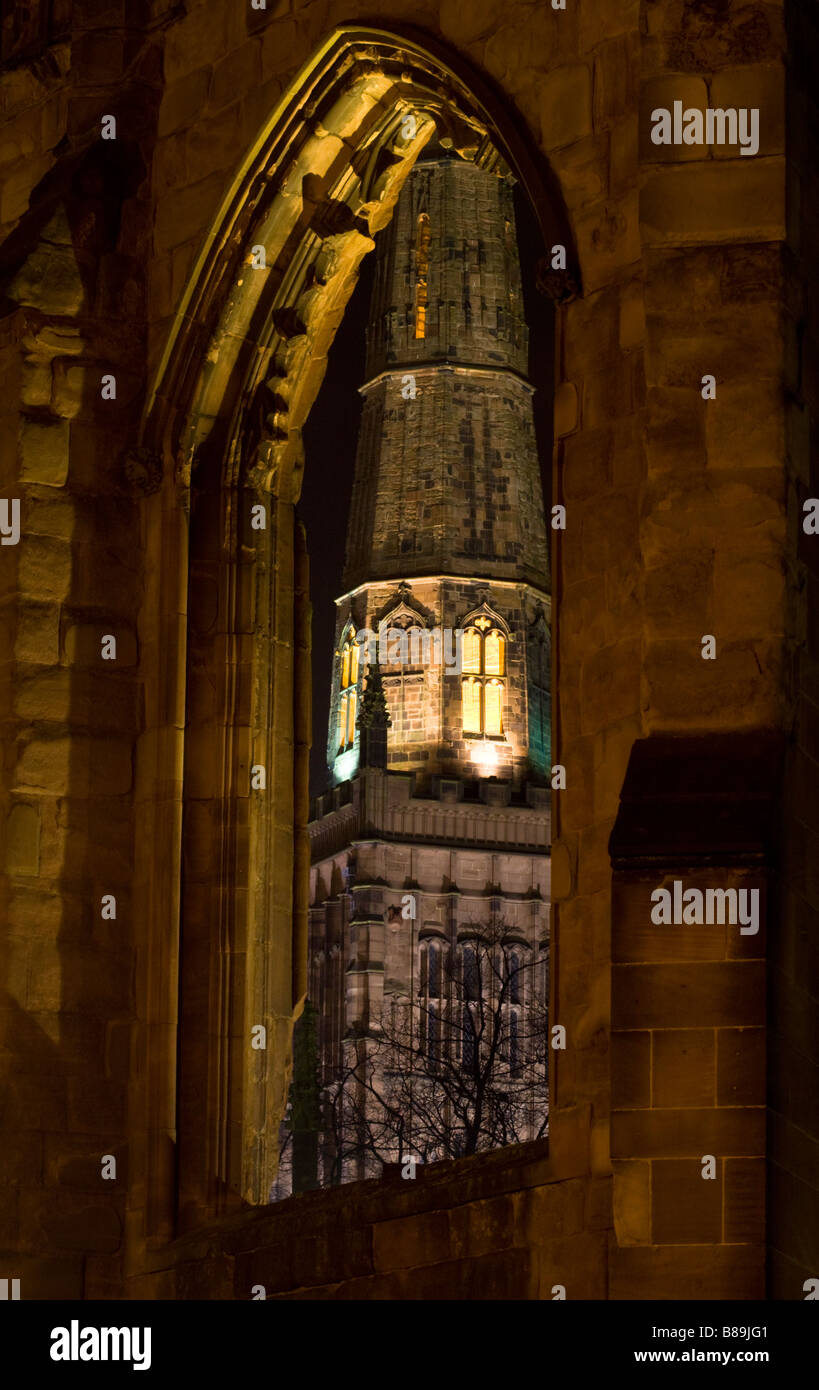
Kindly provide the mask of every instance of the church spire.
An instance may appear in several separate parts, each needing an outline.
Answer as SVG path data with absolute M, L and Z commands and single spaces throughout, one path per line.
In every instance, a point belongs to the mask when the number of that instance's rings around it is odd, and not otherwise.
M 548 752 L 549 694 L 548 628 L 537 621 L 536 607 L 549 606 L 547 536 L 527 363 L 528 348 L 511 181 L 438 148 L 429 149 L 407 179 L 389 226 L 379 235 L 367 338 L 366 377 L 348 536 L 343 596 L 337 600 L 336 656 L 327 759 L 335 782 L 346 781 L 363 765 L 415 772 L 421 784 L 432 776 L 506 779 L 519 790 L 526 779 L 545 780 Z M 363 690 L 364 661 L 371 656 L 377 638 L 379 666 L 372 665 Z M 382 629 L 395 635 L 382 644 Z
M 348 589 L 375 578 L 407 579 L 413 575 L 448 574 L 530 581 L 548 590 L 548 550 L 527 366 L 528 334 L 524 319 L 512 182 L 443 152 L 416 165 L 403 190 L 391 223 L 378 237 L 375 279 L 367 337 L 367 374 L 348 537 L 344 585 Z

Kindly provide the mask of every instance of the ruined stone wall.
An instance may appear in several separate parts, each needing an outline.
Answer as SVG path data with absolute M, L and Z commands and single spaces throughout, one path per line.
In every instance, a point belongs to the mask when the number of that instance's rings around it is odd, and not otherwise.
M 268 1210 L 231 1219 L 219 1229 L 178 1243 L 171 1266 L 167 1252 L 149 1256 L 149 1269 L 129 1286 L 130 1297 L 141 1298 L 250 1299 L 261 1285 L 267 1299 L 413 1300 L 607 1298 L 606 1266 L 611 1216 L 611 1179 L 584 1177 L 587 1159 L 583 1148 L 545 1155 L 542 1142 L 518 1146 L 512 1153 L 497 1152 L 420 1169 L 414 1182 L 402 1181 L 397 1169 L 384 1179 L 294 1196 Z M 703 1291 L 706 1298 L 718 1281 L 709 1281 Z
M 176 1256 L 147 1252 L 174 1234 L 179 901 L 182 875 L 218 861 L 223 805 L 191 784 L 186 864 L 181 861 L 187 622 L 187 459 L 136 454 L 141 403 L 216 211 L 263 121 L 332 25 L 350 20 L 349 4 L 271 0 L 265 13 L 229 1 L 98 8 L 78 2 L 71 39 L 42 64 L 2 73 L 0 93 L 12 135 L 3 141 L 2 495 L 22 498 L 23 541 L 2 551 L 3 882 L 5 1004 L 10 1066 L 27 1080 L 5 1112 L 15 1140 L 4 1152 L 8 1223 L 2 1245 L 25 1282 L 23 1297 L 118 1291 L 126 1263 L 145 1296 L 245 1290 L 251 1268 L 228 1284 L 197 1246 L 187 1282 L 159 1274 Z M 795 279 L 815 309 L 803 260 L 810 255 L 814 187 L 803 175 L 813 144 L 794 138 L 793 198 L 803 197 L 795 277 L 785 273 L 784 2 L 738 1 L 714 7 L 695 0 L 595 0 L 554 11 L 541 0 L 375 0 L 366 13 L 424 30 L 473 65 L 515 107 L 515 119 L 548 160 L 564 197 L 582 274 L 582 295 L 558 310 L 555 497 L 568 513 L 552 554 L 556 621 L 554 758 L 569 769 L 566 791 L 555 798 L 553 1018 L 567 1028 L 567 1050 L 556 1055 L 550 1155 L 570 1151 L 583 1213 L 557 1264 L 581 1271 L 581 1288 L 604 1297 L 605 1215 L 596 1203 L 610 1176 L 611 831 L 633 741 L 644 733 L 778 728 L 790 721 L 786 681 L 801 603 L 786 604 L 784 373 L 800 312 L 781 312 Z M 276 580 L 275 809 L 266 824 L 277 897 L 265 967 L 275 986 L 269 1125 L 285 1094 L 292 1002 L 303 994 L 302 966 L 292 942 L 293 842 L 292 503 L 298 492 L 297 421 L 310 402 L 351 280 L 344 277 L 303 348 L 310 361 L 291 400 L 290 476 L 281 478 L 272 565 Z M 773 1087 L 777 1174 L 771 1210 L 775 1292 L 790 1297 L 813 1253 L 802 1241 L 804 1203 L 815 1202 L 815 1140 L 795 1116 L 815 1113 L 815 1060 L 808 1020 L 816 989 L 795 987 L 816 969 L 810 932 L 812 830 L 804 812 L 790 839 L 799 873 L 787 909 Z M 760 106 L 760 153 L 648 144 L 649 112 L 680 98 L 688 105 Z M 743 1272 L 711 1262 L 707 1244 L 686 1271 L 657 1230 L 636 1233 L 655 1262 L 650 1294 L 675 1297 L 699 1278 L 715 1298 L 746 1294 Z M 561 1279 L 550 1253 L 537 1280 L 490 1239 L 485 1287 L 543 1296 Z M 236 737 L 235 766 L 250 767 L 252 734 L 230 686 L 203 716 Z M 222 1171 L 234 1175 L 265 1128 L 259 1108 L 233 1116 Z M 210 901 L 243 902 L 259 890 L 228 863 L 198 907 L 202 944 Z M 247 590 L 248 554 L 200 596 L 200 626 L 206 633 L 226 591 Z M 219 982 L 217 962 L 195 949 L 186 960 L 193 1015 Z M 222 670 L 240 673 L 256 630 L 251 606 L 224 646 Z M 289 1236 L 281 1244 L 314 1265 L 289 1277 L 291 1291 L 317 1279 L 319 1249 Z M 792 469 L 807 482 L 805 418 L 789 414 Z M 800 746 L 810 753 L 810 647 L 801 666 Z M 198 1176 L 189 1210 L 199 1222 L 223 1199 Z M 260 824 L 247 796 L 230 841 L 240 851 Z M 455 1217 L 428 1225 L 424 1239 L 454 1255 Z M 119 120 L 117 160 L 101 152 L 100 120 L 109 111 Z M 287 216 L 313 196 L 300 168 L 285 197 Z M 802 382 L 808 410 L 812 399 L 812 337 L 805 337 Z M 100 1153 L 119 1155 L 117 1183 L 99 1182 Z M 106 632 L 118 636 L 118 663 L 109 669 L 98 646 Z M 497 1155 L 519 1184 L 515 1221 L 528 1200 L 512 1156 Z M 117 402 L 102 402 L 100 378 L 117 373 Z M 100 917 L 103 893 L 117 896 L 117 924 Z M 403 1269 L 428 1263 L 413 1234 Z M 562 1218 L 544 1202 L 544 1242 Z M 701 658 L 703 634 L 716 637 L 716 660 Z M 812 108 L 804 96 L 792 110 L 793 130 Z M 716 399 L 701 396 L 703 374 L 716 376 Z M 225 1097 L 202 1096 L 208 1123 Z M 168 387 L 173 418 L 185 374 Z M 390 1265 L 394 1291 L 412 1285 Z M 331 159 L 347 158 L 336 130 Z
M 787 5 L 790 83 L 787 106 L 787 131 L 789 154 L 787 243 L 784 316 L 786 350 L 783 377 L 786 398 L 785 447 L 789 538 L 787 640 L 789 659 L 788 746 L 782 827 L 781 902 L 778 930 L 771 934 L 769 955 L 771 1011 L 769 1053 L 770 1161 L 768 1181 L 769 1291 L 772 1298 L 804 1298 L 804 1286 L 819 1266 L 819 1039 L 815 1022 L 819 1011 L 818 890 L 815 868 L 817 844 L 816 781 L 819 770 L 819 633 L 817 622 L 819 562 L 816 536 L 805 533 L 806 499 L 819 495 L 816 461 L 817 417 L 819 413 L 819 342 L 817 322 L 817 276 L 814 251 L 819 225 L 819 182 L 816 165 L 817 94 L 813 76 L 819 56 L 819 24 L 813 10 L 794 3 Z

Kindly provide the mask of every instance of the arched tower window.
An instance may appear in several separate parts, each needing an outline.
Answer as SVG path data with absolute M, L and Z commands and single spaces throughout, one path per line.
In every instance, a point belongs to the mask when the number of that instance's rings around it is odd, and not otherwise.
M 425 211 L 418 216 L 416 243 L 415 329 L 415 339 L 425 339 L 428 285 L 430 230 L 429 216 Z
M 506 673 L 506 638 L 487 616 L 479 616 L 464 632 L 462 643 L 462 715 L 464 732 L 494 737 L 503 737 L 504 677 Z
M 431 999 L 440 997 L 440 951 L 435 945 L 430 944 L 428 951 L 428 993 Z
M 475 1026 L 472 1011 L 467 1003 L 462 1010 L 463 1024 L 462 1068 L 469 1073 L 474 1071 L 476 1058 L 476 1037 Z
M 475 1002 L 479 996 L 479 983 L 477 962 L 475 952 L 472 947 L 465 947 L 463 951 L 463 989 L 465 1001 Z
M 512 953 L 509 957 L 508 965 L 509 979 L 509 1003 L 517 1005 L 521 1004 L 520 991 L 520 961 L 517 953 Z
M 518 1020 L 517 1015 L 513 1013 L 510 1017 L 509 1027 L 510 1035 L 509 1057 L 510 1067 L 513 1074 L 519 1069 L 520 1065 L 519 1039 L 518 1028 Z
M 353 745 L 355 737 L 358 696 L 359 664 L 359 648 L 354 639 L 353 633 L 349 630 L 339 653 L 339 673 L 340 697 L 338 715 L 338 751 L 342 752 Z

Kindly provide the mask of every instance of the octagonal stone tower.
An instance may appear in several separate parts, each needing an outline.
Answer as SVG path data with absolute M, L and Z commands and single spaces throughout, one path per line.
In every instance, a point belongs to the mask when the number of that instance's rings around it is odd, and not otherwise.
M 342 596 L 337 601 L 335 656 L 328 739 L 328 763 L 332 784 L 311 823 L 310 1014 L 325 1112 L 353 1048 L 359 1057 L 396 1009 L 434 1018 L 460 1007 L 455 983 L 446 999 L 417 994 L 434 955 L 451 982 L 462 978 L 469 940 L 493 932 L 536 981 L 528 1008 L 545 1010 L 548 988 L 549 905 L 550 609 L 547 535 L 527 364 L 528 350 L 511 178 L 503 171 L 487 172 L 433 144 L 407 180 L 390 226 L 379 237 L 367 341 L 367 364 Z M 277 1184 L 278 1194 L 328 1181 L 339 1165 L 331 1134 L 299 1133 L 296 1121 Z M 373 1162 L 361 1155 L 342 1164 L 346 1178 L 370 1176 Z
M 336 655 L 328 745 L 328 765 L 335 783 L 346 781 L 361 763 L 358 715 L 367 665 L 379 660 L 390 717 L 386 767 L 416 772 L 418 786 L 428 787 L 430 777 L 503 777 L 519 790 L 528 779 L 543 783 L 549 763 L 549 573 L 546 528 L 527 365 L 528 332 L 525 324 L 511 180 L 459 159 L 435 143 L 412 172 L 388 229 L 379 237 L 375 280 L 367 338 L 367 373 L 347 545 L 343 595 L 337 600 Z M 363 630 L 374 634 L 368 648 L 360 643 Z M 408 636 L 386 638 L 392 628 Z

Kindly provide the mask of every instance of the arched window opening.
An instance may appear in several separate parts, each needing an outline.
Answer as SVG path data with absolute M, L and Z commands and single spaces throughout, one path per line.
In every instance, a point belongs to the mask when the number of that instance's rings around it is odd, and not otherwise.
M 475 1002 L 479 996 L 479 985 L 477 961 L 474 949 L 466 946 L 463 951 L 463 988 L 465 1000 Z
M 463 726 L 464 732 L 473 733 L 480 733 L 482 728 L 482 687 L 480 681 L 472 678 L 466 678 L 462 684 Z
M 355 740 L 358 699 L 359 661 L 359 647 L 350 633 L 342 645 L 339 655 L 339 686 L 341 690 L 338 719 L 338 752 L 351 748 Z
M 430 998 L 440 998 L 441 964 L 440 949 L 434 945 L 430 945 L 428 952 L 429 971 L 428 992 Z
M 426 324 L 429 260 L 430 231 L 429 216 L 425 211 L 418 216 L 416 246 L 415 326 L 415 339 L 424 339 L 426 334 Z
M 477 1043 L 474 1020 L 471 1008 L 467 1004 L 463 1009 L 462 1033 L 463 1037 L 462 1056 L 462 1067 L 465 1072 L 474 1073 L 477 1051 Z
M 503 634 L 486 615 L 481 615 L 464 631 L 462 653 L 462 711 L 463 733 L 482 734 L 486 737 L 504 737 L 503 719 L 504 681 L 500 678 L 506 675 L 506 640 Z
M 385 216 L 383 216 L 379 180 L 384 180 L 383 210 L 386 214 L 393 198 L 392 176 L 390 158 L 378 154 L 383 145 L 385 151 L 392 148 L 390 98 L 379 101 L 380 86 L 376 89 L 376 83 L 384 84 L 378 63 L 373 64 L 374 76 L 361 76 L 369 98 L 356 103 L 366 113 L 366 118 L 355 117 L 353 112 L 345 118 L 349 126 L 345 144 L 347 153 L 333 161 L 333 170 L 327 170 L 325 132 L 316 128 L 312 116 L 306 113 L 307 103 L 300 92 L 287 108 L 298 114 L 287 117 L 288 125 L 277 114 L 276 122 L 263 142 L 258 141 L 259 155 L 246 160 L 248 175 L 236 180 L 236 191 L 232 193 L 208 244 L 217 248 L 228 245 L 227 239 L 219 237 L 220 224 L 247 229 L 246 241 L 266 240 L 270 276 L 261 278 L 270 287 L 260 298 L 255 285 L 258 277 L 246 276 L 241 296 L 234 288 L 234 276 L 224 273 L 228 250 L 201 258 L 202 269 L 192 277 L 188 303 L 208 305 L 217 338 L 224 332 L 224 340 L 232 343 L 233 356 L 228 363 L 220 358 L 220 370 L 217 374 L 203 357 L 201 368 L 188 365 L 202 335 L 202 324 L 194 320 L 193 312 L 178 314 L 179 328 L 174 327 L 157 376 L 158 384 L 152 386 L 148 409 L 148 439 L 164 438 L 166 421 L 182 415 L 181 387 L 176 380 L 184 381 L 185 391 L 191 400 L 190 415 L 195 420 L 195 428 L 204 435 L 205 425 L 198 422 L 219 422 L 213 438 L 218 440 L 223 418 L 227 427 L 231 415 L 222 407 L 221 390 L 232 412 L 234 399 L 241 399 L 246 384 L 242 378 L 244 358 L 252 359 L 253 370 L 256 371 L 256 354 L 247 353 L 246 344 L 253 342 L 253 332 L 264 331 L 264 314 L 268 313 L 265 295 L 273 303 L 273 286 L 276 290 L 276 313 L 288 322 L 294 317 L 301 292 L 301 278 L 310 292 L 310 310 L 318 332 L 323 333 L 323 323 L 336 323 L 342 311 L 349 282 L 353 280 L 357 266 L 353 264 L 352 248 L 339 257 L 339 274 L 326 275 L 327 248 L 320 250 L 321 242 L 313 228 L 330 220 L 330 214 L 343 209 L 347 197 L 350 207 L 350 225 L 362 226 L 374 208 L 371 230 L 387 230 Z M 292 895 L 295 874 L 277 867 L 281 856 L 277 856 L 275 863 L 266 864 L 262 856 L 269 849 L 270 837 L 266 833 L 249 837 L 248 864 L 238 861 L 242 872 L 237 871 L 234 909 L 225 913 L 231 935 L 223 952 L 231 970 L 239 968 L 232 963 L 253 959 L 253 965 L 265 987 L 265 1010 L 284 1016 L 291 1001 L 288 999 L 291 986 L 300 998 L 306 987 L 300 977 L 304 967 L 300 964 L 291 971 L 284 945 L 277 936 L 276 969 L 268 969 L 264 964 L 264 952 L 273 936 L 284 929 L 282 923 L 292 917 L 292 956 L 295 963 L 308 959 L 304 925 L 298 925 L 303 915 L 285 912 L 282 921 L 272 916 L 274 909 L 281 916 L 282 907 Z M 271 1097 L 282 1094 L 282 1078 L 276 1069 L 285 1062 L 279 1060 L 281 1049 L 270 1049 L 268 1057 L 259 1058 L 255 1055 L 239 1063 L 235 1082 L 231 1084 L 230 1106 L 213 1121 L 207 1115 L 207 1143 L 201 1142 L 196 1122 L 186 1119 L 182 1170 L 185 1173 L 185 1193 L 191 1197 L 191 1206 L 202 1191 L 208 1191 L 213 1175 L 203 1169 L 198 1159 L 190 1163 L 184 1154 L 225 1153 L 224 1171 L 217 1175 L 251 1201 L 265 1201 L 266 1193 L 260 1186 L 266 1172 L 273 1170 L 268 1162 L 268 1146 L 276 1140 L 266 1137 L 258 1145 L 261 1157 L 248 1164 L 248 1175 L 238 1165 L 245 1162 L 246 1126 L 252 1131 L 254 1085 L 247 1081 L 245 1068 L 254 1068 L 246 1073 L 254 1083 L 257 1063 L 263 1061 L 271 1066 L 269 1077 L 265 1071 Z M 187 1003 L 189 994 L 196 1007 L 184 1012 L 185 1026 L 180 1030 L 180 1115 L 190 1117 L 196 1114 L 196 1106 L 191 1102 L 197 1094 L 210 1094 L 217 1077 L 229 1075 L 225 1059 L 234 1057 L 234 1019 L 223 1025 L 221 1000 L 211 1002 L 198 977 L 183 979 L 182 995 Z M 254 657 L 252 696 L 254 697 L 252 727 L 263 727 L 271 689 L 276 689 L 275 727 L 269 727 L 269 750 L 275 749 L 275 786 L 287 789 L 288 795 L 294 784 L 293 760 L 299 757 L 298 739 L 280 737 L 288 724 L 286 702 L 290 699 L 290 685 L 296 685 L 294 708 L 303 709 L 298 697 L 309 685 L 309 678 L 302 670 L 297 672 L 299 681 L 293 679 L 292 664 L 295 650 L 275 635 L 281 630 L 266 618 L 259 617 L 257 632 L 259 639 L 253 646 L 259 653 Z M 350 644 L 346 653 L 339 651 L 340 670 L 328 671 L 322 678 L 325 721 L 321 732 L 321 745 L 326 750 L 328 718 L 335 721 L 329 725 L 331 776 L 347 775 L 355 764 L 351 757 L 337 769 L 332 767 L 333 744 L 346 750 L 356 737 L 355 723 L 360 711 L 359 652 Z M 437 76 L 429 91 L 440 90 L 444 125 L 448 127 L 451 105 L 457 117 L 454 130 L 456 152 L 463 142 L 461 101 L 458 90 L 445 71 L 439 77 L 434 60 L 425 54 L 416 61 L 412 45 L 403 46 L 387 41 L 380 33 L 371 38 L 380 64 L 382 48 L 398 74 L 394 89 L 415 98 L 415 107 L 423 105 L 423 94 L 419 102 L 417 94 L 427 92 L 427 80 L 431 70 Z M 470 696 L 465 696 L 465 711 L 472 725 L 470 732 L 479 736 L 488 731 L 484 695 L 486 680 L 496 681 L 498 691 L 489 697 L 489 729 L 497 729 L 502 734 L 504 717 L 511 719 L 504 703 L 506 674 L 504 639 L 481 644 L 479 639 L 477 665 L 472 669 L 465 667 L 465 674 L 473 679 Z M 277 489 L 287 479 L 292 459 L 298 455 L 297 443 L 307 407 L 302 408 L 302 401 L 310 401 L 314 393 L 303 388 L 308 372 L 315 373 L 315 361 L 309 360 L 303 369 L 298 363 L 288 366 L 290 374 L 283 396 L 291 403 L 290 418 L 286 422 L 286 438 L 278 442 L 265 442 L 258 461 L 259 472 L 264 474 L 267 467 Z M 410 282 L 414 270 L 416 279 L 415 322 L 411 328 L 401 313 L 395 314 L 400 323 L 394 332 L 403 334 L 402 343 L 414 335 L 421 341 L 426 336 L 428 298 L 433 290 L 437 295 L 437 243 L 440 229 L 436 225 L 436 241 L 432 243 L 429 217 L 425 214 L 419 221 L 415 248 L 417 260 L 413 267 L 411 257 L 413 248 L 400 249 L 401 279 L 403 280 L 403 267 L 410 269 Z M 280 149 L 294 150 L 298 154 L 296 172 L 288 177 L 312 181 L 315 177 L 322 193 L 314 195 L 322 199 L 315 218 L 305 218 L 292 232 L 287 218 L 277 215 L 275 199 L 290 200 L 290 189 L 279 195 L 278 186 L 289 163 L 270 156 Z M 197 901 L 195 893 L 183 894 L 184 938 L 188 947 L 187 960 L 198 959 L 203 953 L 199 949 L 203 943 L 209 948 L 214 917 L 211 909 L 201 913 L 202 923 L 192 905 Z M 346 1035 L 348 998 L 351 997 L 344 979 L 343 954 L 335 976 L 328 974 L 323 984 L 335 1001 L 334 1038 L 337 1034 L 338 1044 L 326 1050 L 328 1073 Z M 287 567 L 293 569 L 289 546 L 279 544 L 277 536 L 274 553 L 280 570 L 276 575 L 276 596 L 283 615 L 289 601 L 287 596 L 292 587 L 297 594 Z M 336 84 L 341 92 L 341 78 L 337 78 L 336 69 L 342 60 L 333 55 L 325 60 L 322 49 L 322 64 L 326 67 L 327 77 L 321 71 L 320 99 L 317 98 L 315 110 L 334 110 Z M 196 709 L 211 673 L 209 670 L 197 685 L 200 648 L 195 633 L 192 636 L 189 678 L 186 697 L 191 709 Z M 202 568 L 211 559 L 208 528 L 191 526 L 191 559 Z M 495 306 L 490 297 L 489 309 L 480 297 L 480 285 L 474 289 L 471 300 L 482 333 L 489 332 Z M 475 165 L 486 162 L 486 148 L 493 142 L 495 132 L 491 126 L 487 136 L 476 143 Z M 551 231 L 552 238 L 563 240 L 569 246 L 568 222 L 561 210 L 555 224 L 557 231 Z M 333 40 L 348 62 L 346 44 L 355 56 L 362 41 L 345 37 Z M 412 1032 L 417 987 L 411 988 L 409 979 L 405 982 L 411 1005 L 408 1008 L 407 1034 Z M 487 258 L 493 268 L 497 257 L 497 231 L 480 233 L 487 238 L 490 255 Z M 214 829 L 210 851 L 218 851 L 222 847 L 219 836 L 232 834 L 229 824 Z M 498 117 L 499 128 L 506 131 L 506 144 L 513 153 L 516 139 L 514 123 L 508 123 L 508 129 Z M 247 468 L 256 468 L 256 445 L 247 444 Z M 388 302 L 398 304 L 410 302 L 409 285 Z M 151 1127 L 159 1132 L 164 1111 L 151 1111 Z M 415 230 L 415 216 L 402 223 L 408 241 Z M 214 884 L 215 910 L 221 910 L 222 898 L 215 895 L 224 892 L 222 883 Z M 531 175 L 535 195 L 541 189 L 536 160 Z M 403 942 L 416 928 L 409 924 L 394 935 Z M 312 278 L 314 254 L 322 256 L 321 273 Z M 501 236 L 505 231 L 511 244 L 514 243 L 514 226 L 501 223 Z M 513 664 L 515 679 L 523 663 L 516 645 Z M 240 327 L 234 334 L 224 332 L 224 325 L 238 319 Z M 237 610 L 236 631 L 246 632 L 243 613 Z M 219 285 L 230 282 L 224 307 L 221 303 Z M 367 981 L 363 974 L 355 986 L 364 989 L 382 980 Z M 229 1145 L 228 1134 L 241 1133 L 243 1144 Z M 259 810 L 279 803 L 270 797 L 259 802 Z M 465 113 L 472 120 L 476 109 L 466 100 Z M 457 304 L 453 303 L 447 319 L 457 321 Z M 287 836 L 287 827 L 276 824 L 276 835 Z M 232 784 L 225 773 L 226 795 L 232 795 Z M 536 207 L 546 206 L 545 195 L 536 199 Z M 262 226 L 271 228 L 269 240 L 261 234 Z M 226 504 L 233 505 L 226 480 Z M 202 1038 L 216 1040 L 212 1045 L 209 1040 L 206 1056 Z M 414 953 L 407 952 L 409 976 Z M 333 655 L 329 641 L 323 660 Z M 240 853 L 245 854 L 243 837 L 238 841 Z M 229 256 L 236 254 L 233 241 L 229 244 Z M 484 260 L 484 245 L 479 248 L 479 262 Z M 405 70 L 411 74 L 412 81 L 403 82 Z M 272 1122 L 268 1130 L 275 1136 L 277 1126 Z M 274 395 L 279 391 L 279 383 L 270 386 Z M 290 515 L 284 506 L 283 525 Z M 287 226 L 286 238 L 277 228 Z M 333 506 L 333 499 L 328 497 L 324 506 Z M 569 262 L 575 261 L 572 249 L 569 249 Z M 163 1209 L 163 1203 L 156 1200 L 155 1209 Z M 162 897 L 170 901 L 173 895 L 163 892 Z M 230 388 L 219 386 L 220 381 L 229 382 Z M 273 770 L 273 758 L 264 759 Z M 255 190 L 261 188 L 257 207 Z M 373 101 L 369 100 L 370 84 L 373 88 Z M 215 738 L 221 732 L 214 722 Z M 528 271 L 525 284 L 533 283 Z M 212 862 L 223 862 L 215 853 Z M 403 170 L 400 162 L 395 167 L 400 174 Z M 499 112 L 502 114 L 502 98 L 499 98 Z M 273 335 L 256 341 L 271 341 Z M 212 962 L 206 962 L 208 969 L 214 968 Z M 412 210 L 417 214 L 417 199 Z M 431 333 L 436 316 L 430 322 Z M 323 787 L 317 794 L 323 799 Z M 271 357 L 271 374 L 275 365 Z M 328 458 L 324 451 L 324 467 Z M 397 856 L 391 852 L 393 864 Z M 518 181 L 518 188 L 527 188 Z M 290 292 L 290 281 L 293 282 L 293 292 Z M 449 1026 L 449 1015 L 446 1016 L 446 1026 Z M 328 803 L 323 814 L 328 814 Z M 246 199 L 247 217 L 244 216 Z
M 509 1003 L 517 1005 L 521 1004 L 520 989 L 520 961 L 517 953 L 512 953 L 509 958 L 508 970 L 509 976 Z

